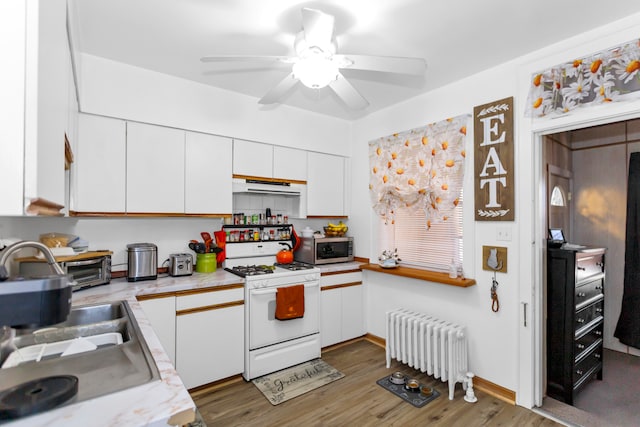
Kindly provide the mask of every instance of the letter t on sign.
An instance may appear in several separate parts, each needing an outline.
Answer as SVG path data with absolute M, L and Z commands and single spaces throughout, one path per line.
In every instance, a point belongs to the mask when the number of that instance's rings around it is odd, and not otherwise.
M 498 101 L 474 107 L 474 158 L 475 174 L 474 178 L 475 210 L 475 221 L 511 221 L 515 220 L 514 153 L 513 96 Z

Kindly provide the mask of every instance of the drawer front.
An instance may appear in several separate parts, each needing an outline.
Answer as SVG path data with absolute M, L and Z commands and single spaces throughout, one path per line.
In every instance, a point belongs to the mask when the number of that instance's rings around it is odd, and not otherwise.
M 592 276 L 604 273 L 604 259 L 603 254 L 598 254 L 578 253 L 576 256 L 576 284 Z
M 604 294 L 604 280 L 605 279 L 601 278 L 596 280 L 585 283 L 575 288 L 575 304 L 577 309 L 581 309 L 581 305 L 595 297 Z
M 575 325 L 575 330 L 578 331 L 579 329 L 584 327 L 594 320 L 600 317 L 603 317 L 603 305 L 604 301 L 601 300 L 596 303 L 590 305 L 576 312 L 574 317 Z
M 595 350 L 576 365 L 573 372 L 573 380 L 574 386 L 581 381 L 580 380 L 589 375 L 595 372 L 594 368 L 595 368 L 601 363 L 602 357 L 602 346 L 598 346 Z
M 602 342 L 603 330 L 603 324 L 604 323 L 600 322 L 589 331 L 583 335 L 575 339 L 574 344 L 574 351 L 575 359 L 577 360 L 581 359 L 584 355 L 584 351 L 589 351 L 591 346 L 598 342 Z

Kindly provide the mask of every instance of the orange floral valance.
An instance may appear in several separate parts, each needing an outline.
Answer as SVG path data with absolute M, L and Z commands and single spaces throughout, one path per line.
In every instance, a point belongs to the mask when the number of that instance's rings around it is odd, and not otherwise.
M 425 126 L 369 141 L 370 183 L 369 187 L 373 209 L 376 213 L 387 221 L 393 221 L 394 211 L 400 207 L 425 211 L 428 229 L 432 224 L 447 220 L 458 204 L 464 175 L 465 143 L 466 131 L 469 115 L 462 115 Z
M 581 58 L 572 60 L 568 62 L 534 74 L 532 79 L 526 106 L 525 117 L 538 117 L 562 114 L 569 112 L 579 107 L 594 105 L 618 101 L 632 94 L 640 97 L 640 40 L 633 40 L 622 45 Z

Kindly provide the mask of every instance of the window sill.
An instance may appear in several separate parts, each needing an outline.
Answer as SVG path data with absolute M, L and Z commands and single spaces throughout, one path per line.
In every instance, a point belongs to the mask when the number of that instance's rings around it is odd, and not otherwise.
M 459 287 L 467 287 L 474 286 L 476 283 L 475 279 L 463 278 L 450 278 L 448 274 L 444 273 L 406 267 L 401 266 L 389 269 L 380 267 L 378 264 L 373 264 L 364 264 L 360 266 L 361 269 L 381 273 L 405 277 Z

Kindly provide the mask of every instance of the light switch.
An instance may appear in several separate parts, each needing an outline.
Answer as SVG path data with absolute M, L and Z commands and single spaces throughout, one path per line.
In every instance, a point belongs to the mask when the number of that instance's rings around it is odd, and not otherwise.
M 496 239 L 499 241 L 511 241 L 512 239 L 511 228 L 509 227 L 498 227 L 497 230 L 497 235 Z

